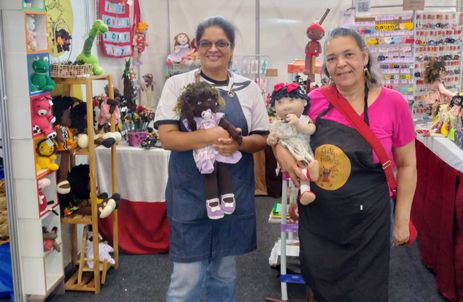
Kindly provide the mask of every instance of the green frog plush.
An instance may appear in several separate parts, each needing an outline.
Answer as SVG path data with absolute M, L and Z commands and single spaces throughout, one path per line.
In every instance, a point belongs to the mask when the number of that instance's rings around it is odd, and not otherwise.
M 55 82 L 51 78 L 49 75 L 49 66 L 47 58 L 37 58 L 32 64 L 33 73 L 30 75 L 31 85 L 31 91 L 50 91 L 54 90 L 55 86 Z

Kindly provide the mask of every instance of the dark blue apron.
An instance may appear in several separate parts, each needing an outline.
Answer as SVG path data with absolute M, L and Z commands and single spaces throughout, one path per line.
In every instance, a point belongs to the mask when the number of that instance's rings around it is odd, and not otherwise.
M 233 255 L 237 255 L 252 251 L 256 248 L 256 236 L 254 190 L 254 178 L 252 154 L 242 152 L 242 158 L 238 163 L 226 165 L 230 171 L 236 202 L 236 211 L 230 215 L 225 215 L 224 219 L 211 220 L 207 217 L 204 187 L 204 176 L 198 171 L 191 151 L 180 152 L 172 151 L 169 162 L 169 176 L 166 191 L 167 212 L 170 224 L 170 258 L 176 262 L 191 262 Z M 226 118 L 235 126 L 242 129 L 243 136 L 248 135 L 247 122 L 236 94 L 219 89 L 221 95 L 225 101 L 224 113 Z M 236 83 L 232 86 L 234 91 L 246 88 L 251 82 Z M 183 123 L 179 123 L 180 131 L 187 131 Z
M 299 224 L 299 234 L 301 245 L 300 256 L 303 275 L 309 287 L 313 289 L 318 302 L 365 302 L 372 301 L 379 302 L 388 300 L 388 286 L 390 239 L 390 197 L 384 173 L 379 165 L 373 162 L 373 155 L 371 147 L 355 129 L 321 118 L 332 108 L 331 104 L 327 109 L 318 116 L 316 122 L 317 130 L 311 139 L 311 145 L 315 153 L 315 157 L 320 163 L 320 179 L 312 185 L 312 190 L 317 195 L 315 202 L 307 206 L 299 206 L 300 219 Z

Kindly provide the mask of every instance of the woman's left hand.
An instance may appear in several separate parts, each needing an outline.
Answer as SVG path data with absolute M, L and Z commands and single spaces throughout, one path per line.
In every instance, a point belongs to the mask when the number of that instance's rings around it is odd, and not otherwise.
M 392 241 L 393 246 L 399 246 L 404 244 L 408 241 L 410 236 L 409 227 L 409 221 L 404 221 L 402 222 L 396 221 L 394 222 L 393 233 L 393 243 Z
M 214 149 L 218 151 L 220 155 L 226 156 L 230 156 L 236 151 L 240 148 L 237 142 L 231 138 L 219 138 L 216 144 L 213 144 Z

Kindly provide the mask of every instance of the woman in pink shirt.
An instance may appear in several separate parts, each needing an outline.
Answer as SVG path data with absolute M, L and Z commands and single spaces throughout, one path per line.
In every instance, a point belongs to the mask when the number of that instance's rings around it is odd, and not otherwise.
M 384 173 L 376 155 L 369 144 L 346 119 L 342 114 L 335 109 L 317 88 L 310 93 L 311 103 L 309 115 L 318 128 L 311 140 L 311 146 L 320 165 L 319 179 L 311 186 L 317 197 L 316 201 L 306 206 L 299 205 L 299 235 L 301 247 L 300 256 L 303 276 L 307 284 L 313 291 L 317 302 L 352 301 L 388 301 L 388 280 L 391 237 L 393 245 L 402 245 L 410 238 L 409 227 L 411 206 L 416 184 L 416 165 L 413 121 L 406 101 L 398 92 L 380 86 L 379 78 L 372 70 L 370 56 L 363 39 L 356 31 L 346 28 L 335 28 L 326 37 L 324 51 L 325 74 L 335 86 L 338 93 L 343 96 L 361 118 L 366 122 L 382 144 L 397 168 L 397 200 L 391 229 L 391 205 L 390 194 Z M 276 147 L 274 151 L 282 169 L 286 170 L 297 186 L 304 177 L 297 167 L 297 163 L 284 148 Z

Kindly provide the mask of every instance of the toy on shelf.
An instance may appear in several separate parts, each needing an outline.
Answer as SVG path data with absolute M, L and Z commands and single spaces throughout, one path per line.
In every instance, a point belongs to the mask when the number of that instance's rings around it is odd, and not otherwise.
M 135 52 L 134 57 L 134 64 L 141 64 L 141 56 L 144 51 L 146 46 L 148 46 L 148 44 L 146 40 L 146 33 L 149 27 L 147 23 L 143 21 L 141 21 L 137 24 L 136 28 L 136 32 L 134 37 L 133 44 Z
M 37 181 L 38 193 L 39 211 L 39 215 L 42 215 L 47 211 L 48 207 L 47 199 L 43 192 L 43 190 L 51 184 L 51 180 L 48 178 L 42 178 L 38 180 Z
M 104 73 L 103 68 L 99 64 L 97 56 L 91 54 L 91 51 L 93 43 L 99 33 L 104 33 L 108 31 L 107 25 L 101 20 L 96 20 L 93 24 L 91 28 L 87 38 L 85 41 L 82 52 L 76 57 L 76 62 L 82 62 L 93 65 L 93 75 L 100 75 Z
M 145 106 L 146 108 L 155 110 L 157 106 L 157 102 L 154 99 L 154 83 L 155 85 L 154 77 L 152 73 L 148 73 L 142 76 L 143 80 L 141 91 L 143 92 L 142 96 L 141 105 Z
M 28 14 L 27 16 L 26 14 L 26 18 L 27 40 L 27 46 L 30 51 L 32 51 L 37 50 L 38 46 L 37 42 L 36 21 L 35 16 L 30 14 Z
M 120 199 L 120 194 L 116 193 L 109 197 L 107 193 L 102 193 L 97 196 L 97 198 L 99 217 L 101 219 L 107 218 L 114 210 L 118 208 L 119 203 Z
M 53 129 L 52 126 L 56 119 L 52 113 L 52 106 L 53 104 L 50 97 L 42 95 L 32 99 L 31 110 L 32 118 L 31 116 L 32 127 L 32 131 L 34 135 L 42 133 L 46 135 L 49 138 L 55 138 L 57 134 Z
M 100 241 L 98 245 L 99 256 L 99 260 L 101 261 L 105 261 L 114 266 L 115 262 L 115 261 L 113 257 L 109 254 L 114 252 L 114 249 L 109 245 L 105 242 L 101 241 L 102 237 L 98 234 L 99 239 Z M 88 238 L 86 243 L 85 258 L 92 259 L 93 259 L 94 251 L 92 233 L 90 232 L 87 234 Z M 93 261 L 89 260 L 87 262 L 87 266 L 92 269 L 93 269 L 94 265 Z
M 55 147 L 55 143 L 50 139 L 46 138 L 38 141 L 36 149 L 36 171 L 43 169 L 47 169 L 52 171 L 56 171 L 60 168 L 56 162 Z
M 310 180 L 317 181 L 319 174 L 319 163 L 314 158 L 313 152 L 310 147 L 310 137 L 315 132 L 316 128 L 308 116 L 303 115 L 304 110 L 310 101 L 307 95 L 298 83 L 293 82 L 289 84 L 281 83 L 275 85 L 271 103 L 275 110 L 276 118 L 271 125 L 270 132 L 267 139 L 267 143 L 272 147 L 279 144 L 289 150 L 295 159 L 304 166 L 302 173 L 307 176 L 307 181 L 301 181 L 300 189 L 301 193 L 300 200 L 301 204 L 306 205 L 314 201 L 316 197 L 314 193 L 310 190 Z
M 49 75 L 49 68 L 48 57 L 43 57 L 41 58 L 37 57 L 32 63 L 32 69 L 33 71 L 30 76 L 31 86 L 31 92 L 38 91 L 50 91 L 54 90 L 55 86 L 55 82 L 54 82 Z
M 223 163 L 233 164 L 239 161 L 242 156 L 240 152 L 236 151 L 229 156 L 224 156 L 220 154 L 211 145 L 193 150 L 193 157 L 200 173 L 204 175 L 207 214 L 210 219 L 220 219 L 224 217 L 224 214 L 232 214 L 237 206 L 231 184 L 231 180 L 228 169 Z M 208 129 L 213 127 L 220 126 L 226 130 L 232 139 L 241 144 L 243 139 L 240 132 L 224 117 L 224 113 L 218 112 L 219 106 L 224 105 L 224 101 L 219 95 L 217 90 L 211 85 L 205 82 L 199 82 L 187 85 L 182 93 L 179 97 L 176 109 L 182 119 L 183 124 L 188 131 L 195 131 L 201 129 Z
M 180 63 L 186 59 L 191 52 L 190 45 L 190 39 L 187 34 L 182 32 L 183 33 L 178 33 L 174 38 L 174 51 L 170 54 L 168 55 L 167 60 L 167 65 L 170 66 L 174 64 L 175 63 Z
M 52 250 L 56 250 L 58 252 L 62 251 L 57 241 L 56 240 L 58 236 L 57 234 L 58 230 L 59 229 L 55 226 L 50 230 L 52 231 L 48 231 L 45 227 L 42 227 L 44 252 L 47 252 Z

